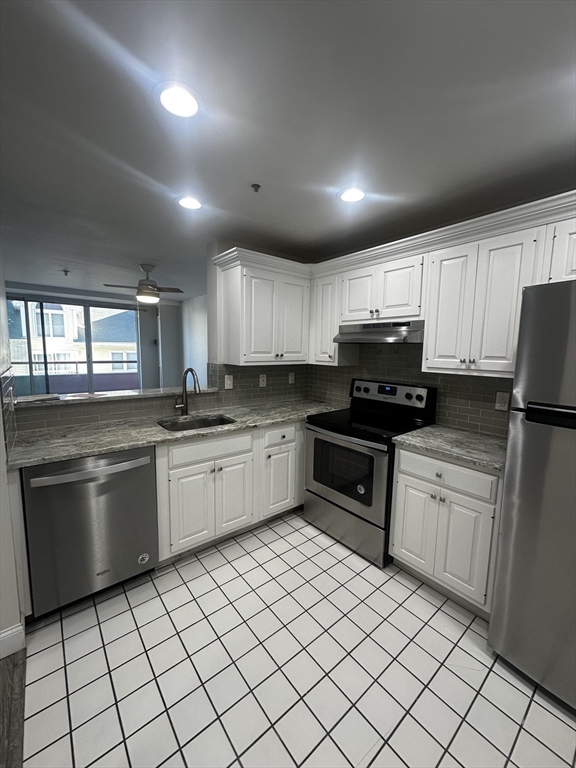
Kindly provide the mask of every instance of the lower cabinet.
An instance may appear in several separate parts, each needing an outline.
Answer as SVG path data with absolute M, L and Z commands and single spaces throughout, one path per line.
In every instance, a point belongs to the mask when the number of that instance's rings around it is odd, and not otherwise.
M 414 477 L 399 471 L 396 480 L 391 553 L 397 559 L 480 605 L 487 603 L 492 548 L 494 543 L 493 531 L 497 508 L 496 499 L 489 503 L 473 497 L 477 489 L 485 487 L 492 496 L 497 478 L 470 470 L 464 470 L 462 477 L 471 481 L 471 495 L 447 487 L 444 481 L 435 483 L 420 477 Z M 451 478 L 450 469 L 461 470 L 460 467 L 428 458 L 418 457 L 424 472 L 427 468 L 424 463 L 434 465 L 437 478 Z M 475 481 L 475 475 L 479 481 L 486 477 L 486 485 Z
M 169 471 L 170 495 L 170 529 L 171 551 L 175 552 L 189 548 L 205 540 L 251 523 L 253 514 L 253 454 L 245 454 L 215 461 L 196 463 L 181 469 Z
M 158 445 L 156 452 L 160 559 L 165 560 L 173 555 L 193 548 L 203 543 L 249 526 L 263 519 L 279 514 L 302 503 L 304 465 L 304 436 L 303 423 L 293 423 L 263 429 L 238 431 L 227 436 L 180 441 L 168 446 Z
M 296 444 L 287 444 L 265 450 L 264 457 L 263 498 L 261 517 L 265 518 L 274 515 L 291 508 L 295 505 Z

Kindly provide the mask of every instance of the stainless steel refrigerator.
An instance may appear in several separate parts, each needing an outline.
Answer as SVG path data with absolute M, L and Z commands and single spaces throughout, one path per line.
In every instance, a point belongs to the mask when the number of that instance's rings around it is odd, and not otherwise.
M 576 704 L 576 281 L 526 287 L 523 298 L 515 379 L 513 388 L 494 599 L 488 641 L 500 655 L 571 706 Z

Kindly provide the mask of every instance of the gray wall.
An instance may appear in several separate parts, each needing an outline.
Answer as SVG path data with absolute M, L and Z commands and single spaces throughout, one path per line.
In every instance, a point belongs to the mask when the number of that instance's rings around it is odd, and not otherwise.
M 171 387 L 178 386 L 181 381 L 183 369 L 182 313 L 180 304 L 174 306 L 170 305 L 160 305 L 160 333 L 161 377 L 160 386 L 165 387 Z
M 191 367 L 195 369 L 198 375 L 201 386 L 205 386 L 207 382 L 208 342 L 208 295 L 203 295 L 182 302 L 182 321 L 183 343 L 183 368 Z
M 157 314 L 158 311 L 157 307 L 150 307 L 143 311 L 138 311 L 141 375 L 141 387 L 145 389 L 156 388 L 160 386 L 159 330 Z

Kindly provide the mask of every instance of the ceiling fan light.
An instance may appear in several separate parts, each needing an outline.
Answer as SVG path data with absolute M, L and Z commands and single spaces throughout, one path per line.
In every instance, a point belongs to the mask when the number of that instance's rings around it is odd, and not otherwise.
M 137 291 L 136 296 L 137 301 L 141 303 L 153 304 L 157 304 L 160 299 L 158 291 L 155 288 L 146 286 L 140 286 Z

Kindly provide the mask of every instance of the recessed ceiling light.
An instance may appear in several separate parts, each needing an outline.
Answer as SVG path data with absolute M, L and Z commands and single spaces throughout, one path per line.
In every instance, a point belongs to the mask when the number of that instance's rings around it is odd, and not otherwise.
M 355 202 L 359 201 L 364 198 L 365 194 L 363 191 L 357 188 L 348 188 L 339 193 L 340 199 L 346 202 Z
M 187 87 L 181 84 L 167 84 L 163 86 L 158 98 L 161 104 L 166 110 L 177 116 L 184 117 L 191 117 L 197 114 L 199 107 L 198 101 Z
M 197 209 L 201 208 L 201 204 L 196 198 L 185 196 L 187 197 L 182 197 L 178 199 L 178 203 L 183 207 L 189 209 Z

